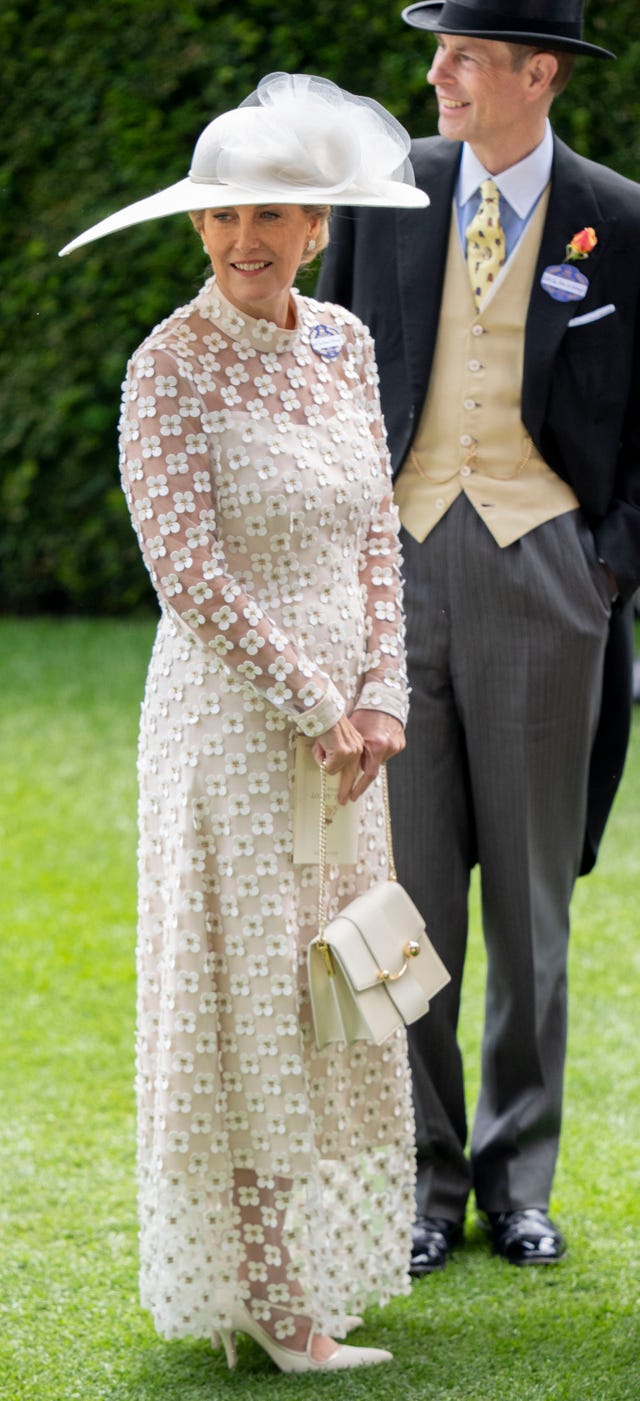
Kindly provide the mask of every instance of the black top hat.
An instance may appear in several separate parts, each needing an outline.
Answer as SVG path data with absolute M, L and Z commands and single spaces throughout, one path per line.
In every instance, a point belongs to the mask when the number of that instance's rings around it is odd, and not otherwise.
M 437 33 L 452 34 L 540 46 L 550 50 L 559 50 L 602 57 L 616 58 L 611 52 L 582 40 L 582 29 L 584 0 L 443 0 L 422 0 L 402 10 L 402 17 L 409 25 Z

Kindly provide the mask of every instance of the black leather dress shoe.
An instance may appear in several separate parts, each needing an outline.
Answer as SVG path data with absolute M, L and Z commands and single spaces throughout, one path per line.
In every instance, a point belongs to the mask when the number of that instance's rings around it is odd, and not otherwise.
M 429 1216 L 418 1216 L 412 1228 L 412 1245 L 409 1272 L 412 1277 L 420 1277 L 443 1268 L 453 1247 L 462 1237 L 462 1225 L 444 1218 Z
M 556 1263 L 566 1251 L 566 1244 L 560 1232 L 543 1210 L 536 1208 L 529 1208 L 498 1213 L 487 1213 L 489 1230 L 491 1234 L 494 1251 L 510 1263 L 519 1265 Z

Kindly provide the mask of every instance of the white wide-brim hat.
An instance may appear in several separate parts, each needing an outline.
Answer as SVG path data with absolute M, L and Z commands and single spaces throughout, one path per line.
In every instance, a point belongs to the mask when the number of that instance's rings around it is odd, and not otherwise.
M 350 94 L 327 79 L 299 74 L 273 73 L 262 79 L 257 88 L 239 107 L 214 119 L 203 131 L 196 144 L 188 177 L 99 221 L 60 250 L 60 256 L 111 233 L 157 217 L 182 212 L 247 205 L 280 204 L 329 204 L 419 208 L 429 205 L 428 195 L 415 187 L 415 178 L 408 157 L 411 140 L 402 125 L 375 100 Z

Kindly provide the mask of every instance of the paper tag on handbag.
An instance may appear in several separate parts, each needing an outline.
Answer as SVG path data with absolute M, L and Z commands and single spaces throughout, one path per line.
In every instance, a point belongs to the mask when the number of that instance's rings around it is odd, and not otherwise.
M 321 771 L 313 756 L 311 743 L 301 735 L 296 741 L 293 812 L 293 864 L 319 864 L 320 795 Z M 341 806 L 338 802 L 339 775 L 327 775 L 326 787 L 327 841 L 326 862 L 337 864 L 354 864 L 358 858 L 358 839 L 361 817 L 361 800 Z

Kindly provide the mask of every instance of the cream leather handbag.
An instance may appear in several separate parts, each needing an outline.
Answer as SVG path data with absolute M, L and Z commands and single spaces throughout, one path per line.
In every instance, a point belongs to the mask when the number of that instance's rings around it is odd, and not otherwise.
M 386 769 L 381 765 L 380 776 L 384 798 L 390 879 L 377 883 L 346 906 L 327 924 L 325 920 L 326 857 L 326 773 L 323 765 L 319 819 L 320 833 L 318 934 L 308 946 L 308 974 L 315 1039 L 319 1049 L 332 1042 L 351 1043 L 361 1039 L 381 1045 L 401 1024 L 410 1024 L 428 1011 L 430 999 L 449 981 L 449 974 L 429 940 L 421 914 L 398 881 L 394 865 Z

